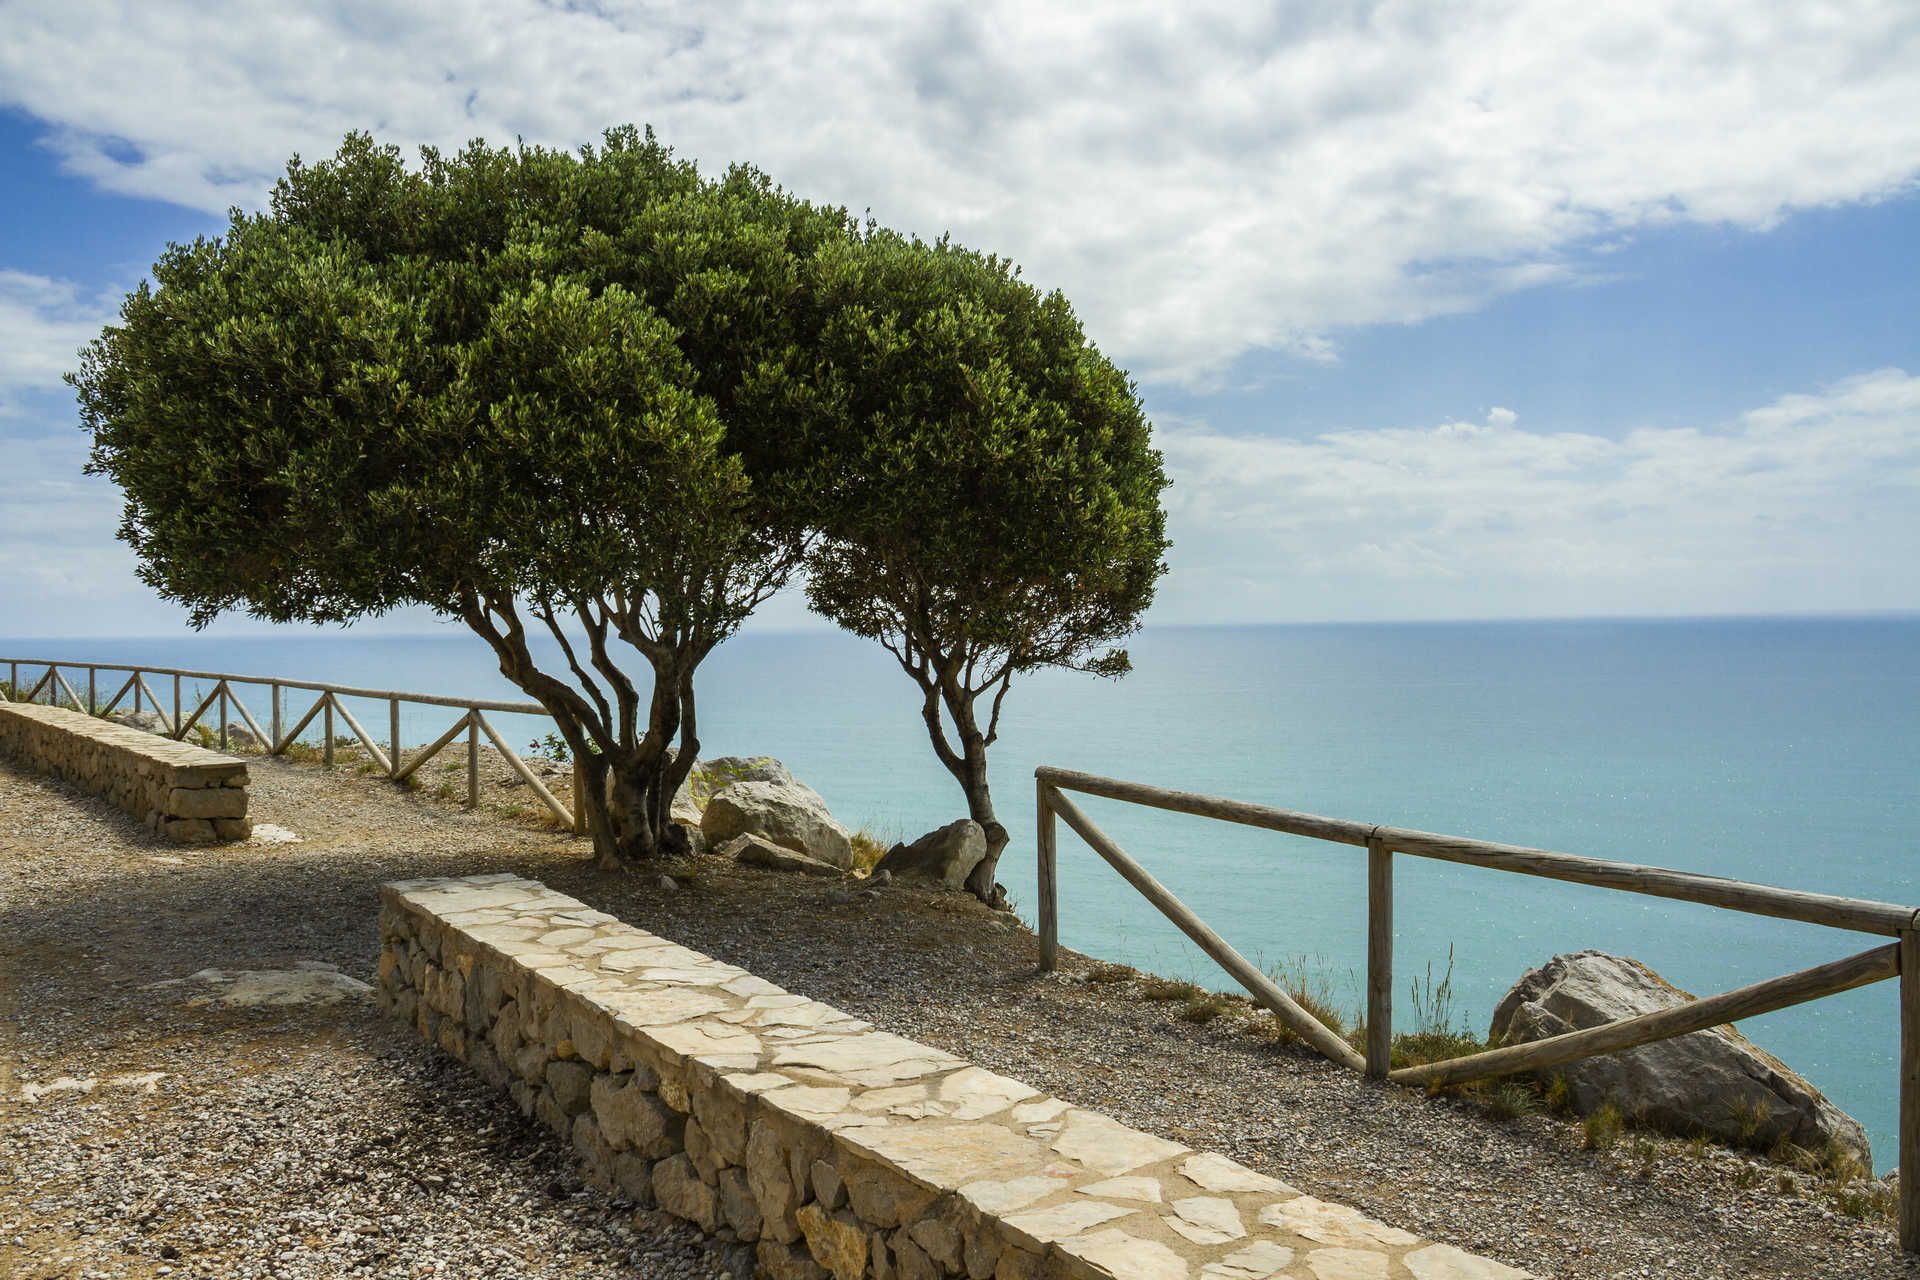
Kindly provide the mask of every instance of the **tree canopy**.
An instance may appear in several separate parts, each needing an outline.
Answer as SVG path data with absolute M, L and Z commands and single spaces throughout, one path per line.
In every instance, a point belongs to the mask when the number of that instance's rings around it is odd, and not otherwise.
M 748 167 L 709 180 L 647 135 L 625 128 L 576 155 L 528 147 L 423 153 L 418 167 L 358 134 L 322 164 L 291 163 L 264 215 L 234 215 L 224 236 L 169 248 L 72 377 L 94 445 L 90 469 L 113 477 L 126 496 L 122 535 L 140 555 L 142 576 L 201 625 L 232 608 L 277 621 L 347 622 L 417 603 L 463 621 L 491 644 L 505 674 L 547 707 L 589 771 L 589 812 L 603 858 L 644 858 L 670 837 L 667 809 L 697 750 L 693 670 L 798 565 L 811 516 L 800 507 L 818 311 L 806 294 L 810 257 L 852 231 L 844 213 L 794 200 Z M 645 693 L 617 657 L 624 643 L 653 670 Z
M 972 816 L 988 828 L 990 853 L 968 884 L 984 898 L 992 894 L 994 864 L 1007 839 L 993 812 L 985 763 L 1014 676 L 1052 665 L 1116 677 L 1128 669 L 1127 654 L 1113 644 L 1133 631 L 1151 601 L 1167 543 L 1159 497 L 1167 482 L 1137 393 L 1126 375 L 1091 345 L 1065 296 L 1034 290 L 1009 263 L 941 241 L 932 245 L 871 227 L 860 242 L 836 242 L 816 256 L 820 302 L 829 309 L 820 342 L 837 429 L 833 492 L 822 505 L 822 541 L 808 563 L 808 600 L 819 613 L 885 646 L 920 690 L 922 715 L 936 756 L 961 784 Z

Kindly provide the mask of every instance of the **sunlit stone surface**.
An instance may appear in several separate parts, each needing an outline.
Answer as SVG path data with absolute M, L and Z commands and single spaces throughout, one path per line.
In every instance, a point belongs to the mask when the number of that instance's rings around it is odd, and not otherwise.
M 762 1273 L 782 1280 L 1052 1280 L 1520 1280 L 1526 1273 L 1417 1237 L 1232 1162 L 1134 1129 L 893 1034 L 618 921 L 528 880 L 496 875 L 389 884 L 383 893 L 380 999 L 575 1145 L 595 1181 L 734 1239 L 756 1243 Z

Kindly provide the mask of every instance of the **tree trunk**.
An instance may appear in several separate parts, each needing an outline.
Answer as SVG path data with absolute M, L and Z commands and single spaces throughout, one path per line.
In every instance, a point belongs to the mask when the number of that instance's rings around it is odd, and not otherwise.
M 965 887 L 983 902 L 997 908 L 1006 905 L 1005 889 L 996 883 L 997 864 L 1010 839 L 1005 827 L 997 821 L 987 779 L 985 752 L 979 752 L 977 770 L 970 751 L 965 775 L 961 780 L 968 803 L 969 817 L 983 828 L 987 842 L 987 853 L 970 874 Z
M 670 820 L 675 758 L 666 755 L 649 760 L 634 752 L 610 762 L 606 756 L 591 756 L 582 768 L 583 798 L 598 867 L 607 870 L 626 870 L 643 863 L 685 854 L 690 846 L 686 832 Z

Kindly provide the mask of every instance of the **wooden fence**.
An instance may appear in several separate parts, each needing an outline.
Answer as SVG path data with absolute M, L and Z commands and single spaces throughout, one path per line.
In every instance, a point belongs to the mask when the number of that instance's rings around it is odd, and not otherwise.
M 105 715 L 127 700 L 132 711 L 150 710 L 162 715 L 170 736 L 181 740 L 210 714 L 215 722 L 207 726 L 223 751 L 229 749 L 230 713 L 235 713 L 268 754 L 281 755 L 318 719 L 321 723 L 323 763 L 334 765 L 337 716 L 388 778 L 401 783 L 465 732 L 466 739 L 467 806 L 478 806 L 480 742 L 484 735 L 557 820 L 577 833 L 585 831 L 576 776 L 573 806 L 563 804 L 506 742 L 485 713 L 548 716 L 540 704 L 468 699 L 278 678 L 149 666 L 2 658 L 10 675 L 0 700 L 65 703 L 86 714 Z M 462 713 L 438 738 L 408 758 L 401 743 L 400 708 L 404 703 L 457 709 Z M 385 701 L 389 708 L 389 735 L 385 747 L 376 742 L 344 702 L 343 697 Z M 269 729 L 263 729 L 233 686 L 265 686 L 270 697 Z M 283 696 L 286 690 L 317 693 L 315 701 L 283 732 Z M 213 681 L 215 686 L 189 710 L 183 697 L 182 680 Z M 171 711 L 149 682 L 147 676 L 171 679 Z M 102 672 L 126 675 L 103 703 L 100 697 Z M 84 698 L 66 674 L 85 672 Z M 22 667 L 40 676 L 23 689 L 20 673 Z
M 1722 878 L 1309 814 L 1043 766 L 1036 770 L 1040 952 L 1042 970 L 1054 969 L 1059 949 L 1055 817 L 1062 821 L 1280 1020 L 1323 1055 L 1368 1077 L 1422 1088 L 1537 1070 L 1718 1026 L 1898 976 L 1901 1025 L 1899 1075 L 1899 1237 L 1904 1250 L 1920 1253 L 1920 910 L 1909 906 L 1784 889 Z M 1416 856 L 1817 924 L 1896 939 L 1846 958 L 1655 1013 L 1446 1061 L 1392 1069 L 1390 1062 L 1393 970 L 1393 855 Z M 1367 997 L 1365 1053 L 1355 1050 L 1220 937 L 1100 829 L 1064 793 L 1069 791 L 1366 849 L 1368 885 Z

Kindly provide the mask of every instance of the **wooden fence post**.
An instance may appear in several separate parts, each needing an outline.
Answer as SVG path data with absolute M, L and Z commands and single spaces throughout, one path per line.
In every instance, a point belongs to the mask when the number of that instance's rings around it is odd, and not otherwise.
M 1058 924 L 1058 899 L 1056 853 L 1056 827 L 1054 813 L 1048 799 L 1048 785 L 1036 778 L 1036 846 L 1037 852 L 1039 935 L 1039 967 L 1042 972 L 1053 972 L 1057 966 Z
M 1384 1080 L 1389 1072 L 1392 1039 L 1393 923 L 1392 850 L 1377 840 L 1368 841 L 1368 908 L 1366 1066 L 1365 1073 L 1369 1079 Z
M 88 703 L 87 712 L 90 716 L 95 714 L 98 705 L 96 680 L 97 674 L 97 669 L 90 666 L 88 670 Z
M 467 761 L 468 789 L 467 808 L 474 809 L 479 805 L 479 741 L 480 731 L 477 712 L 470 708 L 467 719 L 468 741 Z
M 182 704 L 182 694 L 181 677 L 177 673 L 173 677 L 173 707 L 174 735 L 177 739 L 183 735 L 184 727 L 184 714 Z
M 1899 939 L 1899 984 L 1901 1017 L 1898 1140 L 1898 1214 L 1900 1246 L 1907 1252 L 1920 1252 L 1920 934 L 1911 928 L 1903 931 Z
M 398 698 L 391 698 L 390 703 L 390 761 L 389 778 L 397 777 L 401 762 L 401 752 L 400 703 Z
M 330 690 L 324 695 L 323 712 L 323 765 L 328 768 L 332 768 L 334 764 L 334 702 L 333 695 Z
M 141 673 L 138 668 L 133 668 L 133 691 L 134 695 L 133 710 L 137 713 L 143 709 L 142 698 L 144 683 L 140 678 Z
M 222 680 L 217 688 L 218 702 L 218 726 L 220 751 L 226 752 L 229 747 L 228 703 L 230 692 L 226 681 Z
M 271 741 L 268 745 L 268 754 L 279 754 L 283 732 L 282 711 L 282 690 L 279 682 L 273 682 L 270 689 L 271 701 L 270 715 Z

